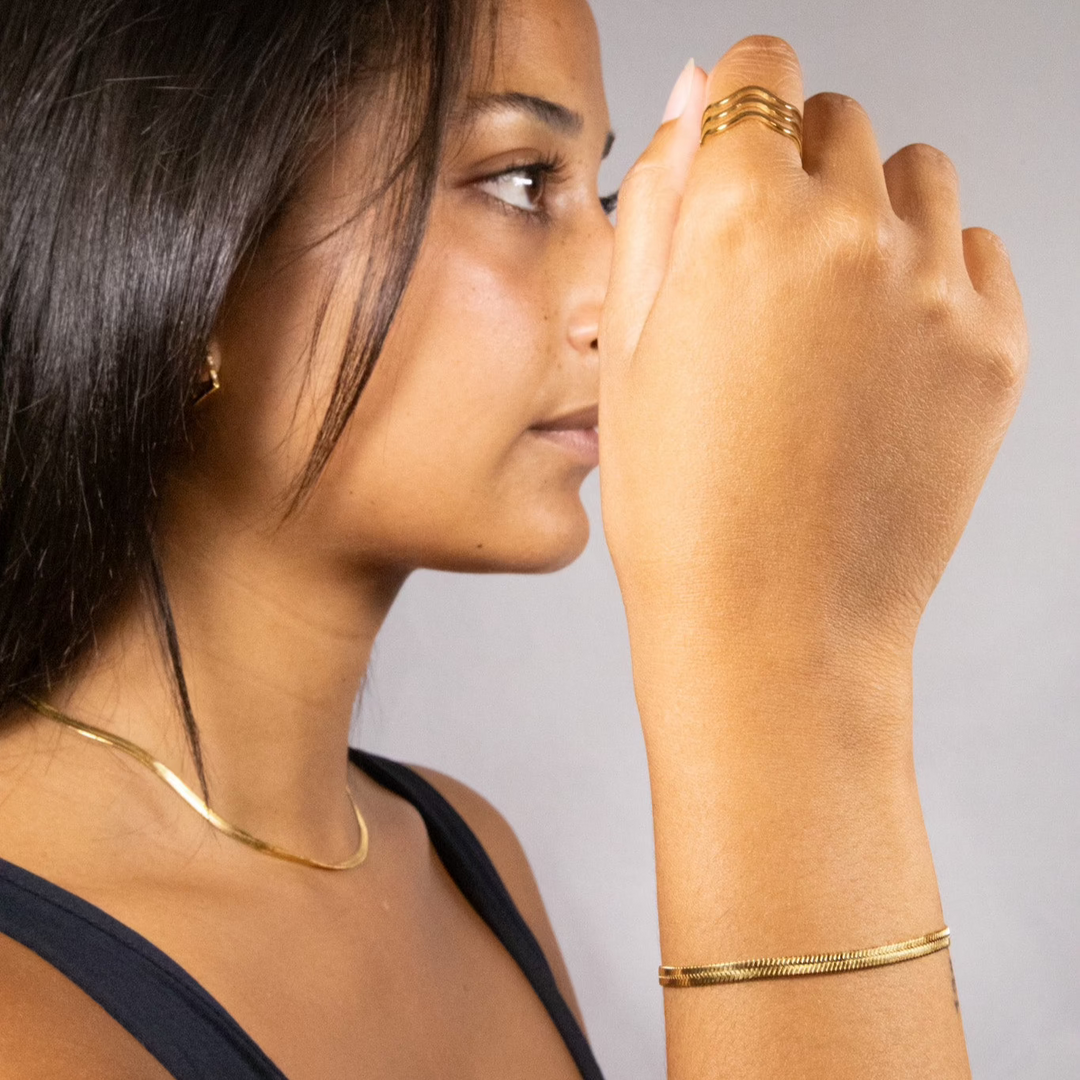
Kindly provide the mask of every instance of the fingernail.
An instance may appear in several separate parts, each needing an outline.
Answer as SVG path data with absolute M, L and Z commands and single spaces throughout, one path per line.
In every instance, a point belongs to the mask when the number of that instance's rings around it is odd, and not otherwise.
M 680 74 L 671 92 L 663 117 L 662 123 L 666 123 L 679 117 L 684 110 L 688 101 L 693 81 L 693 75 L 696 67 L 694 59 L 691 58 Z

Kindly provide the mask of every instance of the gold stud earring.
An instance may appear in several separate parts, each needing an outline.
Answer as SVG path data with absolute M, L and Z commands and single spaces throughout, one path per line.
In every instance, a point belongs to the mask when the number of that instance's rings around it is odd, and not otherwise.
M 206 358 L 205 376 L 197 385 L 193 393 L 192 405 L 199 405 L 221 388 L 217 362 L 212 351 L 208 351 Z

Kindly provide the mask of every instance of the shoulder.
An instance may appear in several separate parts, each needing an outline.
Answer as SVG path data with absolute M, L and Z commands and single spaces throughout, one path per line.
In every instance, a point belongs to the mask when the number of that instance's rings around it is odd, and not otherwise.
M 0 1080 L 85 1080 L 105 1076 L 118 1080 L 167 1080 L 170 1074 L 129 1034 L 107 1015 L 104 1009 L 47 962 L 12 939 L 0 933 Z
M 584 1024 L 565 963 L 525 851 L 509 823 L 489 801 L 464 783 L 438 771 L 423 766 L 409 765 L 412 769 L 431 784 L 449 802 L 475 834 L 486 851 L 515 903 L 544 952 L 560 991 L 584 1031 Z

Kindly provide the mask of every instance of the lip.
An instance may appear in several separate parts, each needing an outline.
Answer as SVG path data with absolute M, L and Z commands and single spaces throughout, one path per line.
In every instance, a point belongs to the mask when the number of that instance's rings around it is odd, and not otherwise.
M 533 431 L 536 436 L 546 442 L 560 446 L 591 468 L 599 464 L 599 437 L 597 428 L 570 428 L 554 429 L 534 428 Z
M 598 423 L 598 404 L 592 404 L 561 415 L 561 416 L 532 425 L 534 430 L 547 431 L 596 428 Z

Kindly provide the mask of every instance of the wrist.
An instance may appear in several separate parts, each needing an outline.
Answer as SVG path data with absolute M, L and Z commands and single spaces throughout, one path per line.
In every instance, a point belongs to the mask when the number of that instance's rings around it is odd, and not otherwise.
M 804 769 L 819 763 L 824 768 L 872 766 L 879 771 L 888 766 L 906 777 L 912 768 L 912 658 L 910 648 L 867 637 L 860 640 L 823 631 L 813 634 L 719 634 L 712 630 L 652 623 L 647 632 L 631 629 L 630 639 L 635 692 L 650 759 L 676 762 L 687 756 L 702 764 L 712 761 L 731 769 L 744 760 L 753 767 L 767 761 L 779 769 L 786 760 Z
M 775 640 L 772 649 L 742 641 L 731 647 L 700 632 L 693 635 L 638 636 L 632 642 L 635 684 L 648 754 L 656 836 L 657 871 L 665 963 L 714 954 L 719 959 L 852 948 L 914 936 L 940 928 L 940 900 L 914 773 L 910 653 L 878 647 L 834 648 L 827 638 Z
M 764 956 L 797 955 L 865 948 L 930 932 L 946 925 L 929 841 L 915 792 L 852 791 L 849 784 L 842 802 L 827 806 L 804 789 L 778 803 L 760 791 L 715 789 L 706 800 L 654 796 L 658 900 L 663 963 L 702 964 Z
M 695 740 L 687 737 L 680 755 L 650 739 L 649 766 L 654 818 L 659 909 L 665 963 L 688 963 L 866 947 L 938 929 L 943 919 L 937 881 L 910 754 L 836 751 L 833 738 L 803 737 L 797 751 L 762 738 L 740 738 L 697 745 L 700 752 L 686 752 Z

